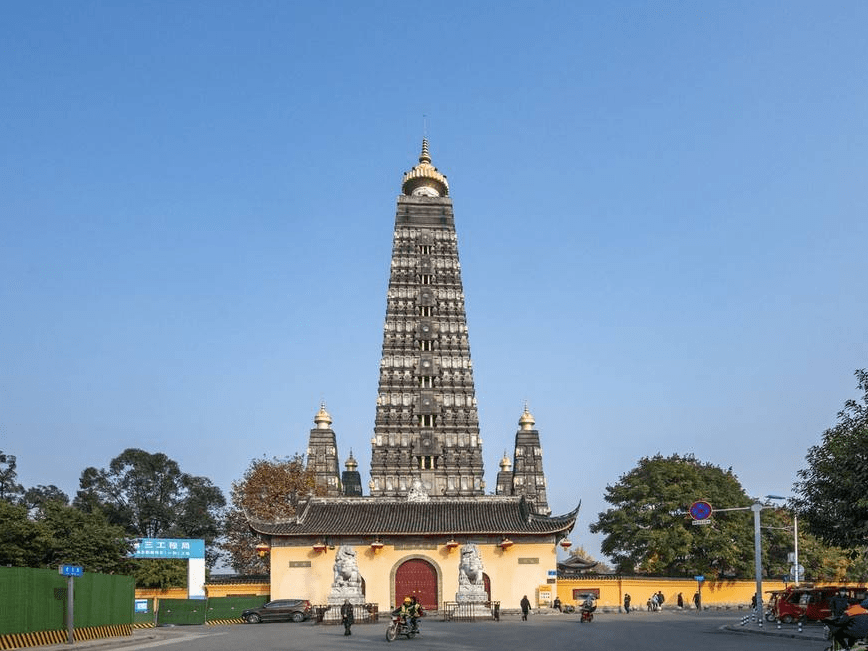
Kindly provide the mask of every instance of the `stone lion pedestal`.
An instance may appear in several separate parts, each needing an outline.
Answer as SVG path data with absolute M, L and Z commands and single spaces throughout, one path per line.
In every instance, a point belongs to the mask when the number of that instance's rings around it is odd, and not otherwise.
M 459 589 L 456 595 L 456 601 L 458 605 L 459 616 L 471 616 L 475 618 L 491 615 L 491 610 L 488 604 L 488 596 L 485 590 L 482 559 L 476 544 L 469 543 L 462 546 L 459 567 Z
M 334 623 L 333 620 L 341 621 L 340 607 L 347 600 L 355 606 L 365 604 L 365 596 L 362 590 L 362 582 L 357 563 L 356 551 L 349 546 L 339 546 L 336 553 L 334 567 L 334 579 L 327 602 L 330 607 L 325 613 L 323 620 Z

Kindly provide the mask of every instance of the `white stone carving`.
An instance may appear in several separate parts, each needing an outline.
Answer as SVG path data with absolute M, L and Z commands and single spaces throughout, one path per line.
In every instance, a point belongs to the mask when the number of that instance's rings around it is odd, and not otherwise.
M 430 497 L 425 488 L 419 479 L 414 480 L 410 489 L 407 495 L 407 502 L 426 502 L 430 501 Z
M 461 558 L 459 564 L 459 589 L 456 595 L 456 601 L 463 603 L 483 603 L 488 600 L 484 585 L 483 565 L 479 551 L 476 545 L 471 542 L 462 546 L 461 551 Z
M 334 579 L 328 601 L 329 605 L 342 604 L 346 598 L 353 604 L 364 604 L 365 600 L 362 590 L 362 581 L 358 567 L 356 552 L 352 547 L 341 545 L 336 551 L 334 566 Z

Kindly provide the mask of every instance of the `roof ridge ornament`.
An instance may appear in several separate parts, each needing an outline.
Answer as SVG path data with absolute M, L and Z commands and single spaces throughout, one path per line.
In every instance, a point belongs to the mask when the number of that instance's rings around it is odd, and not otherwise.
M 420 480 L 415 479 L 407 495 L 407 502 L 429 502 L 431 498 Z

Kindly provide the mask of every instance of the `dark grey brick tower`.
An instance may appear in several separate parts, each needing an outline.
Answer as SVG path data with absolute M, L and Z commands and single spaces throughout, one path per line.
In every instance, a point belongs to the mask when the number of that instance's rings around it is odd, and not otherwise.
M 342 473 L 342 477 L 343 495 L 350 497 L 358 497 L 362 496 L 362 488 L 361 477 L 358 469 L 358 463 L 354 458 L 351 449 L 349 457 L 345 463 L 346 470 Z
M 512 469 L 506 454 L 501 462 L 501 470 L 498 474 L 496 491 L 497 495 L 516 496 L 523 495 L 533 502 L 539 515 L 550 515 L 551 511 L 547 502 L 547 482 L 543 471 L 542 452 L 539 431 L 534 428 L 535 421 L 526 406 L 519 420 L 519 428 L 515 437 L 514 462 Z
M 314 471 L 317 485 L 324 487 L 326 496 L 338 496 L 342 494 L 340 482 L 339 465 L 335 432 L 331 428 L 332 419 L 326 410 L 324 403 L 314 418 L 315 428 L 310 430 L 309 442 L 307 452 L 307 468 Z
M 402 195 L 398 196 L 372 451 L 370 496 L 406 496 L 414 486 L 433 496 L 478 496 L 484 494 L 482 452 L 453 210 L 447 180 L 431 163 L 427 140 L 423 140 L 419 164 L 403 176 Z

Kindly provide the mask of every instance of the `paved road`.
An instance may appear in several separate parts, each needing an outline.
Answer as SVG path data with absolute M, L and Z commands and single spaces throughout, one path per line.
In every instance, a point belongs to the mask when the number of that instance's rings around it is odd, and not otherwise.
M 342 627 L 292 623 L 222 626 L 193 626 L 137 631 L 133 639 L 79 643 L 73 647 L 92 651 L 160 649 L 166 651 L 336 651 L 383 649 L 393 651 L 519 651 L 589 649 L 661 650 L 742 651 L 822 650 L 826 646 L 817 627 L 809 627 L 797 638 L 795 626 L 778 632 L 773 625 L 759 631 L 755 625 L 742 629 L 738 614 L 730 612 L 720 613 L 671 612 L 655 613 L 637 612 L 629 614 L 599 614 L 591 624 L 580 624 L 576 615 L 532 615 L 527 623 L 511 617 L 500 622 L 446 623 L 430 619 L 422 621 L 423 636 L 412 640 L 401 638 L 390 644 L 385 639 L 385 623 L 354 626 L 352 637 L 344 637 Z M 41 647 L 58 651 L 70 646 Z

